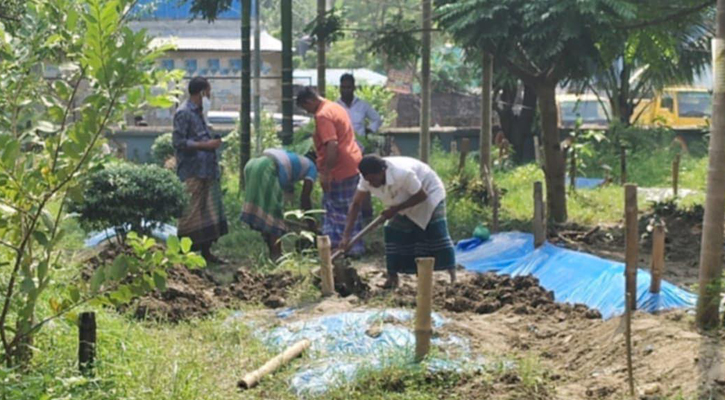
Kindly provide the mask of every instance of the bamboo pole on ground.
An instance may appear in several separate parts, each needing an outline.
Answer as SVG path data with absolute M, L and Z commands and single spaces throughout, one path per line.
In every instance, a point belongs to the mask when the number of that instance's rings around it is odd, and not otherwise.
M 261 380 L 264 377 L 275 372 L 279 368 L 289 363 L 293 359 L 297 357 L 312 344 L 307 338 L 296 343 L 266 363 L 260 368 L 252 372 L 245 375 L 238 383 L 239 390 L 244 390 L 252 388 L 258 384 Z
M 631 320 L 632 310 L 626 306 L 625 311 L 625 335 L 627 358 L 628 381 L 629 387 L 629 392 L 631 397 L 634 398 L 635 394 L 633 373 L 632 352 L 631 325 Z M 627 292 L 626 297 L 627 302 L 630 302 L 632 299 L 629 293 Z
M 321 291 L 323 296 L 330 296 L 334 294 L 334 280 L 331 253 L 331 242 L 329 236 L 318 236 L 317 241 L 321 265 L 320 273 L 321 281 Z
M 665 263 L 665 227 L 663 222 L 657 222 L 654 227 L 653 231 L 652 248 L 651 275 L 652 275 L 651 280 L 650 292 L 655 294 L 660 292 L 661 284 Z
M 79 351 L 78 355 L 79 359 L 79 368 L 82 375 L 87 376 L 92 376 L 93 372 L 96 349 L 97 329 L 96 321 L 94 312 L 85 312 L 80 314 L 79 319 Z
M 430 348 L 430 342 L 432 335 L 432 319 L 431 315 L 432 301 L 433 267 L 434 269 L 435 258 L 416 258 L 418 283 L 416 305 L 415 336 L 416 337 L 415 358 L 416 362 L 422 361 L 428 353 Z
M 538 181 L 534 183 L 534 215 L 533 220 L 534 240 L 534 244 L 537 248 L 543 244 L 546 240 L 545 222 L 544 213 L 543 192 L 542 183 Z
M 636 280 L 638 257 L 639 237 L 638 226 L 637 189 L 636 184 L 625 184 L 625 234 L 626 246 L 625 253 L 626 267 L 625 271 L 626 283 L 626 292 L 628 296 L 628 308 L 635 310 L 637 298 Z
M 466 138 L 463 138 L 461 142 L 461 149 L 460 154 L 458 171 L 459 173 L 463 171 L 465 167 L 467 156 L 470 150 L 470 139 Z
M 676 197 L 678 196 L 678 182 L 679 178 L 680 160 L 680 154 L 677 154 L 672 162 L 672 180 L 673 192 L 673 196 Z

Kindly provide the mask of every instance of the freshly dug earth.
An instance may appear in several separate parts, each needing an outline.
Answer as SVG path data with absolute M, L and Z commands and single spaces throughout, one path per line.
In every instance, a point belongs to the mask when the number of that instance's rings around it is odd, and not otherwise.
M 138 300 L 135 305 L 135 315 L 139 318 L 151 318 L 175 322 L 193 317 L 205 316 L 217 309 L 243 302 L 260 303 L 270 308 L 285 307 L 287 292 L 303 279 L 299 276 L 287 271 L 278 273 L 264 274 L 252 272 L 244 268 L 237 269 L 233 275 L 233 283 L 226 285 L 221 285 L 214 282 L 213 276 L 204 270 L 192 270 L 182 267 L 177 267 L 168 271 L 167 290 L 163 292 L 157 291 Z
M 569 316 L 571 314 L 592 319 L 601 319 L 601 314 L 582 305 L 559 304 L 554 302 L 554 293 L 541 287 L 537 278 L 530 276 L 512 277 L 491 273 L 484 274 L 473 274 L 470 279 L 462 279 L 453 285 L 435 285 L 434 301 L 436 308 L 454 312 L 473 312 L 477 314 L 489 314 L 500 310 L 505 307 L 515 314 L 520 315 L 543 313 Z M 409 307 L 415 307 L 416 289 L 412 286 L 404 284 L 396 294 L 396 301 L 398 305 Z

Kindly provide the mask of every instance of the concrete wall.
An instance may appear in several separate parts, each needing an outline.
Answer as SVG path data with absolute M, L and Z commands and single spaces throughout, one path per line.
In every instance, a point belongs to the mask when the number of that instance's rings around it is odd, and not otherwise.
M 480 126 L 480 96 L 451 93 L 433 93 L 431 97 L 431 125 L 454 127 L 476 126 Z M 398 116 L 396 123 L 396 127 L 412 127 L 419 126 L 420 118 L 420 99 L 418 95 L 412 94 L 398 94 L 394 100 L 392 106 L 396 109 Z

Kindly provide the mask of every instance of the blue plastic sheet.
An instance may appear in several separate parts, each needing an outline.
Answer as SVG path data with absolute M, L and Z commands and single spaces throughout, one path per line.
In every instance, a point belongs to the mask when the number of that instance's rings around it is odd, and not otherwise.
M 479 272 L 494 272 L 513 276 L 532 275 L 539 279 L 541 286 L 554 292 L 556 302 L 579 303 L 584 304 L 599 311 L 605 319 L 622 314 L 624 310 L 625 268 L 624 264 L 583 253 L 558 247 L 547 243 L 534 251 L 532 234 L 511 232 L 493 235 L 491 239 L 475 247 L 469 242 L 460 243 L 456 250 L 457 261 L 467 269 Z M 639 269 L 637 275 L 637 301 L 638 309 L 650 312 L 669 309 L 694 307 L 696 300 L 695 295 L 663 280 L 660 293 L 655 295 L 649 292 L 651 277 L 650 272 Z
M 582 189 L 594 189 L 600 186 L 604 183 L 604 179 L 600 178 L 592 178 L 579 177 L 575 178 L 575 188 Z M 568 176 L 566 178 L 566 185 L 570 185 L 570 180 Z
M 387 366 L 411 362 L 415 344 L 415 337 L 408 325 L 413 316 L 409 311 L 396 309 L 350 312 L 325 316 L 305 321 L 296 322 L 261 333 L 262 340 L 270 347 L 278 351 L 303 339 L 309 339 L 312 344 L 306 355 L 310 361 L 293 376 L 290 383 L 292 390 L 299 395 L 318 395 L 333 387 L 354 380 L 361 371 L 368 369 L 381 369 Z M 438 348 L 437 357 L 428 360 L 427 367 L 431 370 L 450 370 L 461 371 L 483 365 L 483 361 L 470 359 L 470 348 L 468 340 L 454 335 L 447 335 L 433 338 L 432 345 Z M 446 322 L 440 315 L 433 313 L 433 326 L 440 329 Z M 365 332 L 374 325 L 379 327 L 379 336 L 374 337 Z
M 91 232 L 84 242 L 84 247 L 94 247 L 106 241 L 109 241 L 118 234 L 116 228 L 111 227 L 99 232 Z M 150 235 L 165 242 L 169 236 L 173 236 L 177 235 L 177 227 L 167 224 L 161 224 L 159 227 L 152 230 Z M 130 230 L 130 225 L 128 225 L 123 229 Z

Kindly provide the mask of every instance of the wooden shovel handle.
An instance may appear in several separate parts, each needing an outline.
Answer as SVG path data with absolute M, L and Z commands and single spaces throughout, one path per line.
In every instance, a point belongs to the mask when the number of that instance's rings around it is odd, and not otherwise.
M 353 237 L 344 249 L 337 250 L 332 254 L 331 259 L 333 260 L 343 254 L 347 251 L 365 235 L 374 229 L 385 221 L 385 216 L 381 215 L 376 218 L 369 224 L 361 230 L 358 234 Z

